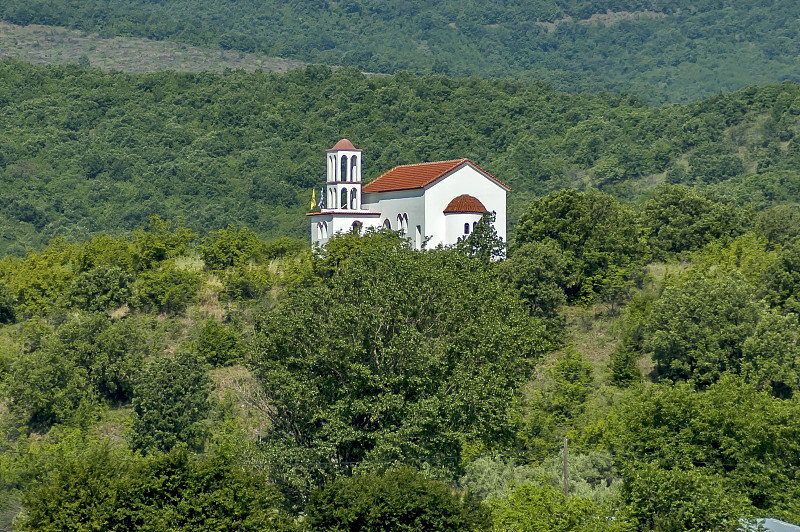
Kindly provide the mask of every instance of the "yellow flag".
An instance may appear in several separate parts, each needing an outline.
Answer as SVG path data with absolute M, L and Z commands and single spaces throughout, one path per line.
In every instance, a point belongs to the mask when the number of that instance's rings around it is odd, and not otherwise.
M 317 204 L 316 199 L 316 190 L 314 189 L 312 189 L 312 197 L 310 209 L 313 210 Z

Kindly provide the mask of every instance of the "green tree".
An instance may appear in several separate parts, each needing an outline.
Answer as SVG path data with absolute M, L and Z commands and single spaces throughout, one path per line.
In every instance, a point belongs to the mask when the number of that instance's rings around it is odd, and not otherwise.
M 565 293 L 571 298 L 591 299 L 603 290 L 603 285 L 608 271 L 625 272 L 626 277 L 632 275 L 643 257 L 644 249 L 637 220 L 632 209 L 622 205 L 613 196 L 595 191 L 582 192 L 574 190 L 563 190 L 535 200 L 520 218 L 516 231 L 517 244 L 521 245 L 530 242 L 554 241 L 561 249 L 567 264 Z
M 730 201 L 706 192 L 701 192 L 683 185 L 669 186 L 665 185 L 658 189 L 655 196 L 646 202 L 641 212 L 642 223 L 647 233 L 647 241 L 655 257 L 664 259 L 681 252 L 697 250 L 714 240 L 734 237 L 743 232 L 745 225 L 741 210 Z
M 568 499 L 555 487 L 533 483 L 526 483 L 512 488 L 506 498 L 490 500 L 492 512 L 493 530 L 498 531 L 540 532 L 597 531 L 622 531 L 631 529 L 626 523 L 618 519 L 611 519 L 590 500 L 573 496 Z
M 473 257 L 486 264 L 504 257 L 506 248 L 505 244 L 498 235 L 494 227 L 496 215 L 492 213 L 485 213 L 474 227 L 472 232 L 468 236 L 460 238 L 456 245 L 456 249 L 468 256 Z
M 508 283 L 517 290 L 521 298 L 527 302 L 532 314 L 547 317 L 556 317 L 559 306 L 566 302 L 564 292 L 566 263 L 561 250 L 555 242 L 549 240 L 542 242 L 528 242 L 513 250 L 508 259 L 497 265 L 498 274 Z
M 472 496 L 455 492 L 446 484 L 426 479 L 421 473 L 408 466 L 399 466 L 382 474 L 365 473 L 339 479 L 313 494 L 306 509 L 308 526 L 313 530 L 327 531 L 354 530 L 374 532 L 387 531 L 455 530 L 471 531 L 491 530 L 487 510 Z
M 194 449 L 202 448 L 207 430 L 204 422 L 210 410 L 211 405 L 210 400 L 211 381 L 205 364 L 196 354 L 180 353 L 173 357 L 162 357 L 154 360 L 140 372 L 135 383 L 133 401 L 133 420 L 130 437 L 132 448 L 141 450 L 149 454 L 168 451 L 180 443 Z
M 207 268 L 211 270 L 223 270 L 227 268 L 244 264 L 249 260 L 255 259 L 263 253 L 264 245 L 254 232 L 244 227 L 237 229 L 235 225 L 230 224 L 228 228 L 213 232 L 203 237 L 201 245 L 196 248 L 203 258 Z
M 131 296 L 132 276 L 117 266 L 107 266 L 103 265 L 79 274 L 73 281 L 67 297 L 71 306 L 82 310 L 93 311 L 103 311 L 115 306 L 119 306 L 129 301 Z
M 515 297 L 506 291 L 486 268 L 450 249 L 419 253 L 400 245 L 380 245 L 365 247 L 342 261 L 328 281 L 287 295 L 277 308 L 257 320 L 252 356 L 254 368 L 269 401 L 272 426 L 264 445 L 281 477 L 288 478 L 300 493 L 322 478 L 349 470 L 359 462 L 417 459 L 445 472 L 456 465 L 464 442 L 490 448 L 508 440 L 513 433 L 506 413 L 532 366 L 546 348 L 541 329 Z
M 665 378 L 676 380 L 690 379 L 699 386 L 706 386 L 715 381 L 726 371 L 739 372 L 743 357 L 742 350 L 746 339 L 753 334 L 763 308 L 753 299 L 753 291 L 749 284 L 737 275 L 710 275 L 690 274 L 685 278 L 666 286 L 661 296 L 654 303 L 645 324 L 645 348 L 652 352 L 660 375 Z
M 793 465 L 800 455 L 800 425 L 795 418 L 798 412 L 798 401 L 777 399 L 739 378 L 728 374 L 702 392 L 685 383 L 658 385 L 634 388 L 625 398 L 618 409 L 614 428 L 611 432 L 618 465 L 625 481 L 623 493 L 642 529 L 652 528 L 655 519 L 667 521 L 673 518 L 684 525 L 674 524 L 666 529 L 719 530 L 756 510 L 759 515 L 773 515 L 796 521 L 800 513 L 797 483 L 791 479 Z
M 196 300 L 202 280 L 199 272 L 179 268 L 173 261 L 165 261 L 157 269 L 147 270 L 140 273 L 134 285 L 137 306 L 160 312 L 180 312 L 188 305 Z

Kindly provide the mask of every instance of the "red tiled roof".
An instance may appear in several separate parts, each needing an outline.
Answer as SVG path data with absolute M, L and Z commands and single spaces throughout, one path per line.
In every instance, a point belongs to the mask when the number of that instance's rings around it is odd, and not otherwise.
M 336 143 L 332 148 L 325 151 L 362 151 L 362 150 L 355 148 L 353 144 L 347 139 L 343 138 Z
M 511 189 L 470 161 L 466 158 L 457 160 L 414 164 L 398 166 L 380 176 L 370 183 L 363 187 L 363 192 L 383 192 L 424 188 L 461 167 L 467 164 L 471 166 L 493 181 L 497 183 L 507 190 Z
M 446 214 L 457 213 L 484 213 L 488 212 L 482 202 L 473 196 L 464 194 L 452 199 L 443 212 Z

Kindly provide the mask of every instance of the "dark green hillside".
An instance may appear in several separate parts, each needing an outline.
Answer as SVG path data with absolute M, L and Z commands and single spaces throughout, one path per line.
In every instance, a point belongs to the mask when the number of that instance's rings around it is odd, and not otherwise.
M 560 94 L 548 86 L 517 81 L 419 77 L 403 73 L 391 77 L 367 78 L 355 70 L 314 67 L 282 75 L 233 72 L 226 74 L 109 74 L 74 66 L 38 67 L 12 62 L 0 62 L 0 251 L 21 253 L 25 247 L 39 247 L 55 236 L 81 239 L 104 231 L 116 234 L 142 226 L 151 215 L 183 220 L 189 229 L 204 232 L 235 223 L 250 226 L 264 238 L 306 235 L 304 216 L 313 188 L 321 186 L 323 151 L 344 136 L 365 150 L 365 175 L 369 180 L 398 164 L 468 157 L 511 184 L 512 221 L 520 215 L 532 198 L 560 188 L 592 186 L 632 200 L 664 181 L 715 188 L 761 207 L 798 200 L 800 141 L 797 137 L 800 87 L 790 84 L 748 89 L 687 106 L 651 107 L 627 97 Z
M 17 24 L 39 24 L 61 26 L 97 33 L 102 37 L 133 36 L 250 52 L 324 64 L 354 66 L 365 71 L 392 73 L 401 70 L 441 73 L 456 76 L 511 77 L 552 82 L 559 90 L 632 92 L 653 101 L 686 101 L 741 88 L 746 85 L 800 79 L 796 58 L 800 49 L 800 5 L 789 0 L 717 2 L 710 0 L 602 0 L 534 0 L 491 2 L 454 0 L 386 2 L 378 0 L 317 1 L 195 0 L 7 0 L 0 5 L 0 19 Z

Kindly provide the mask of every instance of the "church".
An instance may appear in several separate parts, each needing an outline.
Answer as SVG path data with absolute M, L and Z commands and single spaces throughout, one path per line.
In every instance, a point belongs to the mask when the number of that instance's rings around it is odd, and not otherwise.
M 326 162 L 327 171 L 325 187 L 319 201 L 320 212 L 309 212 L 312 243 L 324 245 L 335 233 L 384 228 L 394 230 L 409 238 L 414 249 L 430 248 L 455 244 L 461 238 L 468 236 L 484 213 L 495 213 L 494 227 L 498 236 L 506 241 L 506 197 L 509 187 L 467 159 L 462 159 L 397 166 L 366 185 L 361 184 L 362 153 L 348 139 L 342 139 L 327 151 Z

